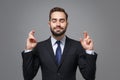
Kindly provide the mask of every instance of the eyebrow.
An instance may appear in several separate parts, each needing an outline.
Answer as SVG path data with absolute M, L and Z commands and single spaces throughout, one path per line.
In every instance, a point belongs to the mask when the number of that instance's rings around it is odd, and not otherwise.
M 56 18 L 52 18 L 51 20 L 58 20 Z
M 65 18 L 60 18 L 59 20 L 65 20 Z M 51 20 L 57 20 L 56 18 L 52 18 Z

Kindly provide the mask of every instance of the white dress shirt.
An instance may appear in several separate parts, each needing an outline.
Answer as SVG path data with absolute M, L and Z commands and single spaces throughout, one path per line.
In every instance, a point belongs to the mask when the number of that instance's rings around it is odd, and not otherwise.
M 55 56 L 56 54 L 56 50 L 58 45 L 56 43 L 57 40 L 55 39 L 51 36 L 51 40 L 52 46 L 54 53 Z M 61 42 L 60 45 L 62 52 L 62 54 L 64 49 L 66 38 L 66 36 L 65 36 L 59 41 Z

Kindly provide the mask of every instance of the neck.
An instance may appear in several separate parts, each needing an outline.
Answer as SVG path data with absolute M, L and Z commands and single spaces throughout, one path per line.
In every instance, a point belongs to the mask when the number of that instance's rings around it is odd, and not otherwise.
M 56 40 L 60 40 L 66 35 L 64 34 L 60 36 L 56 36 L 52 35 Z

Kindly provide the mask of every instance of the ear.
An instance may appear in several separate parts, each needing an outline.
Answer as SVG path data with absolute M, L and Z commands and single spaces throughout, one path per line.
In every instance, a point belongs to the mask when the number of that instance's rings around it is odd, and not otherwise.
M 69 23 L 68 22 L 67 20 L 67 27 Z
M 48 21 L 48 24 L 50 28 L 50 21 Z

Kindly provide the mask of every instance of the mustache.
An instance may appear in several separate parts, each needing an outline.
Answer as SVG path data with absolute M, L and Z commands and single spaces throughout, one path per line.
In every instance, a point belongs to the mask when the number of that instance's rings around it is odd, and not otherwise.
M 54 29 L 58 28 L 63 29 L 65 29 L 60 26 L 56 26 Z

